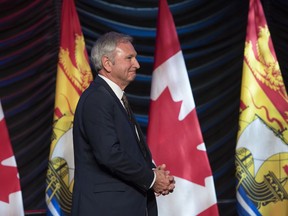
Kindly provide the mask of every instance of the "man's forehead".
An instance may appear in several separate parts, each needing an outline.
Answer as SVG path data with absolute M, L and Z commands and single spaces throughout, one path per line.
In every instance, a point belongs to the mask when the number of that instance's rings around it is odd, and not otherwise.
M 136 56 L 137 54 L 137 53 L 133 46 L 130 42 L 126 42 L 128 43 L 119 43 L 116 48 L 115 51 L 116 53 L 126 55 L 132 56 Z

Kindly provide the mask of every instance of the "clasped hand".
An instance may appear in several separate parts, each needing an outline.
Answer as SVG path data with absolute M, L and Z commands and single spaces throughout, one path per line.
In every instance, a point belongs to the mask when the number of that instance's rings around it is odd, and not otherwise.
M 174 177 L 169 175 L 171 173 L 167 170 L 165 170 L 167 165 L 163 164 L 154 169 L 155 175 L 156 173 L 156 178 L 153 188 L 154 191 L 157 196 L 163 195 L 167 195 L 170 193 L 172 193 L 175 187 L 175 182 Z

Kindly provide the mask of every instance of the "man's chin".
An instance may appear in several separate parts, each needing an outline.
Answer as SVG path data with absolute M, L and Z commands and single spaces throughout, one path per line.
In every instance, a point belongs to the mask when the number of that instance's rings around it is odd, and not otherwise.
M 136 73 L 134 73 L 130 75 L 129 78 L 130 81 L 134 81 L 134 80 L 136 77 Z

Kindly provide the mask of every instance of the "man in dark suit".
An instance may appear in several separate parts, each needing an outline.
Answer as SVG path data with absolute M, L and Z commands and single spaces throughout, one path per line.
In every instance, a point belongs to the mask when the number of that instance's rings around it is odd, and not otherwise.
M 75 164 L 75 171 L 72 210 L 72 215 L 83 216 L 95 215 L 100 216 L 157 216 L 157 208 L 155 195 L 166 195 L 173 191 L 175 184 L 174 179 L 165 168 L 164 164 L 157 167 L 152 163 L 152 157 L 141 130 L 133 115 L 125 97 L 124 89 L 136 78 L 136 70 L 141 68 L 136 58 L 137 54 L 132 44 L 132 40 L 130 36 L 114 32 L 109 32 L 100 37 L 93 46 L 91 53 L 92 61 L 98 74 L 93 82 L 81 96 L 75 114 L 73 133 Z

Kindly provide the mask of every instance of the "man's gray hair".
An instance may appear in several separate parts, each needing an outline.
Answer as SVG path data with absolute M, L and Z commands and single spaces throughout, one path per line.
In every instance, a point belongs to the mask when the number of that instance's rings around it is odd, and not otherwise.
M 105 34 L 101 36 L 100 36 L 94 44 L 91 50 L 91 60 L 97 72 L 103 68 L 102 62 L 101 60 L 103 56 L 107 56 L 114 64 L 114 52 L 118 43 L 128 43 L 128 42 L 132 43 L 133 39 L 131 36 L 120 33 L 114 32 L 109 32 Z

